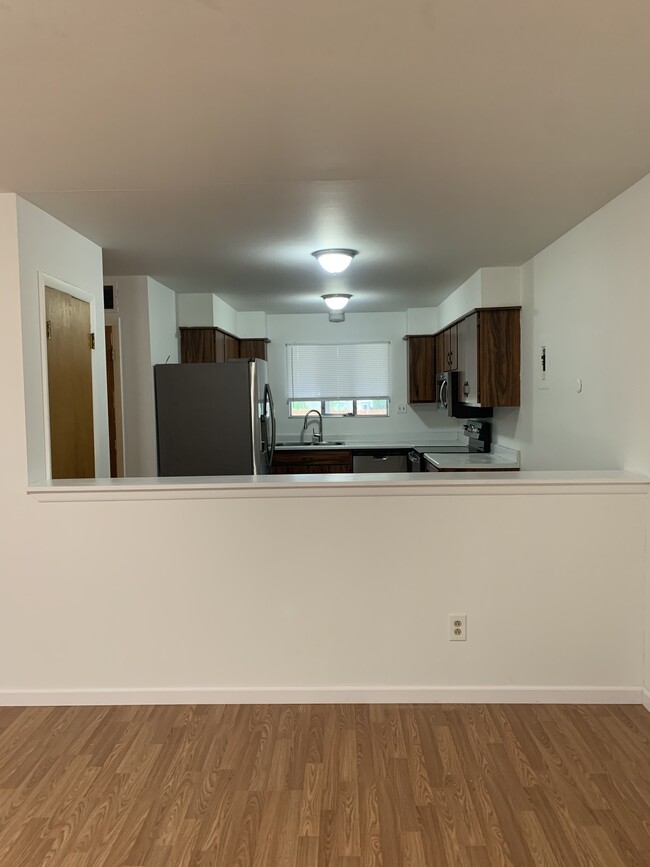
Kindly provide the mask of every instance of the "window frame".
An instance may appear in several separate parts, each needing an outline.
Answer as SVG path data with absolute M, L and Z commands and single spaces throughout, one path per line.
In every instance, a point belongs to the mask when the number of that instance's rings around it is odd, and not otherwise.
M 318 410 L 324 418 L 361 418 L 365 419 L 376 418 L 383 419 L 390 416 L 390 396 L 367 396 L 358 398 L 301 398 L 297 400 L 288 398 L 287 402 L 290 419 L 295 419 L 304 418 L 306 414 L 294 414 L 292 411 L 292 403 L 304 402 L 317 404 L 320 403 L 320 409 Z M 357 411 L 357 403 L 370 400 L 381 400 L 386 402 L 386 412 L 374 414 L 359 414 Z M 344 400 L 353 402 L 353 413 L 329 413 L 325 411 L 325 404 L 336 400 Z

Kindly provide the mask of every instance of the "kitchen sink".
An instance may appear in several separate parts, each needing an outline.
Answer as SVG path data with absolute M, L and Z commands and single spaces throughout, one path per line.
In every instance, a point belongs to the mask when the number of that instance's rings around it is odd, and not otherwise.
M 282 447 L 300 447 L 323 446 L 338 446 L 345 445 L 345 441 L 324 441 L 322 442 L 277 442 L 275 446 Z

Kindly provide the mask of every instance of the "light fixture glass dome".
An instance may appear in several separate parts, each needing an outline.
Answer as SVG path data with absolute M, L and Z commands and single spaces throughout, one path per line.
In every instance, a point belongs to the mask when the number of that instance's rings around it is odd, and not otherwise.
M 353 258 L 357 255 L 358 251 L 350 249 L 336 248 L 331 249 L 325 249 L 316 251 L 312 253 L 324 270 L 332 274 L 337 274 L 341 273 L 347 269 L 351 263 Z
M 347 305 L 352 295 L 350 294 L 339 293 L 337 294 L 326 294 L 321 296 L 330 310 L 337 311 L 343 310 Z

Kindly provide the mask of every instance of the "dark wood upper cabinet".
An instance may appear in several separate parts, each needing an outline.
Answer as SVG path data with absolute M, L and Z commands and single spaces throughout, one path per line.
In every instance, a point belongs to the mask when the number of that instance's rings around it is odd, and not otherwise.
M 435 340 L 433 335 L 416 335 L 407 337 L 408 353 L 408 404 L 435 402 L 436 398 L 435 390 L 436 382 L 435 355 Z
M 461 375 L 459 385 L 459 401 L 479 406 L 478 359 L 478 315 L 475 311 L 458 323 L 458 369 Z
M 444 370 L 458 370 L 458 325 L 454 324 L 448 328 L 443 333 L 443 338 L 445 366 Z
M 215 327 L 180 327 L 180 353 L 181 363 L 215 363 L 224 362 L 234 358 L 250 358 L 254 357 L 266 359 L 268 338 L 240 340 L 234 336 Z
M 459 400 L 469 406 L 492 407 L 520 406 L 520 368 L 521 362 L 520 307 L 478 308 L 433 336 L 423 335 L 408 337 L 409 403 L 435 401 L 435 373 L 451 370 L 459 372 Z M 429 373 L 432 379 L 433 397 L 421 397 L 429 394 Z M 434 357 L 434 364 L 423 361 L 428 352 Z
M 435 336 L 435 351 L 436 371 L 441 372 L 458 369 L 458 324 L 455 324 L 439 332 Z
M 440 332 L 434 336 L 435 344 L 435 368 L 436 374 L 447 370 L 447 366 L 445 352 L 444 332 Z
M 250 339 L 240 339 L 240 358 L 257 358 L 267 360 L 267 349 L 268 339 Z
M 181 363 L 213 363 L 221 359 L 217 358 L 215 328 L 180 327 L 180 349 Z
M 496 407 L 520 406 L 520 371 L 521 359 L 520 308 L 483 309 L 477 312 L 478 396 L 480 405 Z
M 225 342 L 225 361 L 240 357 L 239 348 L 240 341 L 235 337 L 228 334 L 224 334 Z
M 225 346 L 226 337 L 225 333 L 218 329 L 211 329 L 214 331 L 215 347 L 215 361 L 220 363 L 226 361 Z
M 485 407 L 507 407 L 520 405 L 520 308 L 485 308 L 474 311 L 458 323 L 458 369 L 461 376 L 459 386 L 459 400 L 469 405 Z

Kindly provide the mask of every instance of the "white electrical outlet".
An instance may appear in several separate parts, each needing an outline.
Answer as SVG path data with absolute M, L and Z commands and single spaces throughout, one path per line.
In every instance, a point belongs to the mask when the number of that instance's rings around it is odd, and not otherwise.
M 407 406 L 405 405 L 397 405 L 396 410 L 397 414 L 405 414 L 407 411 Z
M 467 615 L 463 614 L 453 614 L 449 616 L 449 627 L 450 631 L 449 640 L 454 641 L 465 641 L 467 637 Z

